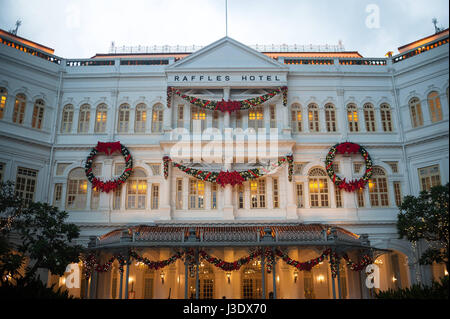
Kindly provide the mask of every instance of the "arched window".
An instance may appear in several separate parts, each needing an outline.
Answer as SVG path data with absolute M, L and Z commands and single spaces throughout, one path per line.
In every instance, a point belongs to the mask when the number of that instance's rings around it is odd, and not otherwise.
M 312 168 L 309 173 L 309 187 L 310 203 L 310 207 L 329 207 L 329 199 L 328 184 L 328 180 L 326 172 L 321 168 Z
M 13 117 L 13 121 L 14 123 L 23 124 L 25 116 L 26 102 L 26 97 L 24 94 L 20 93 L 16 95 L 14 108 Z
M 146 205 L 147 189 L 147 182 L 146 173 L 141 169 L 134 169 L 132 174 L 129 179 L 127 183 L 127 209 L 145 209 Z
M 419 99 L 414 97 L 409 102 L 410 113 L 412 125 L 413 128 L 418 127 L 423 125 L 423 117 L 421 108 L 421 104 Z
M 66 209 L 71 210 L 83 210 L 86 208 L 87 194 L 87 179 L 83 168 L 76 168 L 69 173 L 67 185 Z
M 78 133 L 86 133 L 89 131 L 90 115 L 90 105 L 86 104 L 85 104 L 81 106 L 79 113 Z
M 7 91 L 5 88 L 1 87 L 0 90 L 0 118 L 1 120 L 4 116 L 6 106 L 7 96 Z
M 200 128 L 202 132 L 206 127 L 206 113 L 204 109 L 197 107 L 191 106 L 191 124 L 190 122 L 191 127 L 191 131 L 193 131 L 194 127 L 194 122 L 195 120 L 199 120 L 201 122 L 201 126 Z
M 160 104 L 156 104 L 153 106 L 152 119 L 152 132 L 154 133 L 158 133 L 162 132 L 163 128 L 163 106 Z
M 327 132 L 336 132 L 337 130 L 336 117 L 336 113 L 335 108 L 333 104 L 326 104 L 325 107 L 325 116 L 326 126 Z
M 381 119 L 383 130 L 385 132 L 392 132 L 393 130 L 392 119 L 390 106 L 388 104 L 384 103 L 380 105 L 380 109 Z
M 135 132 L 142 133 L 144 133 L 146 129 L 147 114 L 146 105 L 143 103 L 141 103 L 136 106 L 135 121 Z
M 129 128 L 130 108 L 130 106 L 126 104 L 122 104 L 119 108 L 118 123 L 118 132 L 121 133 L 127 133 Z
M 366 127 L 367 132 L 375 132 L 376 130 L 376 124 L 374 108 L 372 104 L 368 103 L 367 103 L 363 105 L 364 111 L 364 115 Z
M 214 299 L 215 288 L 214 285 L 214 270 L 212 266 L 208 264 L 204 261 L 201 261 L 199 267 L 199 299 Z M 195 291 L 196 283 L 195 285 L 196 277 L 194 276 L 189 277 L 189 296 L 195 298 L 196 293 Z
M 358 115 L 357 108 L 355 104 L 349 104 L 347 107 L 347 111 L 349 130 L 351 132 L 358 132 L 359 130 L 358 119 Z
M 250 196 L 251 208 L 265 208 L 266 206 L 266 186 L 265 179 L 260 178 L 260 179 L 250 181 Z
M 313 104 L 310 104 L 308 107 L 308 114 L 309 128 L 310 132 L 319 132 L 319 113 L 317 105 Z
M 388 184 L 386 174 L 382 168 L 378 167 L 373 167 L 373 173 L 372 177 L 369 181 L 369 191 L 371 206 L 374 207 L 388 207 L 389 205 L 388 188 Z
M 264 128 L 264 111 L 263 107 L 256 107 L 249 110 L 248 127 L 256 130 L 259 128 Z
M 61 133 L 70 133 L 72 128 L 73 117 L 74 109 L 73 105 L 69 104 L 65 106 L 64 105 L 63 112 L 61 121 Z
M 428 93 L 428 102 L 431 120 L 433 123 L 436 122 L 440 121 L 443 119 L 442 112 L 441 104 L 439 94 L 435 91 Z
M 41 99 L 37 99 L 34 105 L 32 121 L 32 127 L 35 128 L 40 129 L 42 128 L 44 112 L 45 102 Z
M 205 186 L 205 182 L 195 179 L 190 179 L 189 182 L 189 209 L 204 209 Z
M 97 106 L 96 114 L 95 131 L 97 133 L 103 133 L 106 131 L 107 115 L 107 105 L 103 103 Z
M 302 132 L 302 116 L 301 105 L 296 103 L 291 105 L 291 121 L 292 131 L 293 133 Z

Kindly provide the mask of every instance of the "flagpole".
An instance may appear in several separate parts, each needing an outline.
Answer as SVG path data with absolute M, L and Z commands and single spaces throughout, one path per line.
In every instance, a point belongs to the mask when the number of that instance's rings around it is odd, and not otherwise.
M 227 12 L 227 0 L 225 0 L 226 8 L 226 35 L 228 38 L 228 27 Z

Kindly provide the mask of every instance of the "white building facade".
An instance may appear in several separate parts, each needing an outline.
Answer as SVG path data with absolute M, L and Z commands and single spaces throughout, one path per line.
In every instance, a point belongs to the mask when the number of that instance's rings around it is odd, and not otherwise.
M 394 56 L 383 58 L 348 57 L 338 53 L 305 57 L 300 54 L 264 54 L 226 37 L 196 52 L 180 57 L 176 55 L 107 55 L 84 60 L 65 60 L 4 32 L 0 36 L 0 179 L 14 181 L 20 194 L 30 200 L 47 202 L 69 212 L 69 221 L 81 227 L 80 243 L 87 245 L 93 235 L 100 244 L 104 234 L 141 225 L 151 227 L 190 227 L 205 229 L 209 227 L 278 227 L 302 225 L 329 225 L 359 235 L 367 234 L 372 247 L 389 251 L 377 257 L 381 275 L 380 289 L 403 287 L 441 277 L 444 271 L 440 266 L 418 266 L 417 261 L 422 247 L 398 238 L 396 227 L 398 205 L 403 197 L 449 181 L 449 100 L 448 29 Z M 274 292 L 277 298 L 332 298 L 336 296 L 329 268 L 321 264 L 309 272 L 297 272 L 279 259 L 273 280 L 269 273 L 261 284 L 259 263 L 231 274 L 202 262 L 199 284 L 193 276 L 187 279 L 184 264 L 180 260 L 162 270 L 151 271 L 133 263 L 125 280 L 120 278 L 116 266 L 109 272 L 95 277 L 95 289 L 91 283 L 88 296 L 99 298 L 168 298 L 184 298 L 194 296 L 201 298 L 259 298 Z M 164 176 L 163 156 L 170 155 L 177 142 L 174 129 L 183 128 L 188 132 L 183 138 L 194 139 L 194 120 L 199 120 L 203 128 L 217 128 L 214 134 L 205 134 L 201 145 L 206 146 L 209 140 L 225 137 L 226 129 L 266 128 L 265 137 L 277 136 L 277 155 L 293 154 L 293 179 L 289 182 L 287 165 L 282 166 L 272 174 L 232 187 L 203 182 L 171 166 L 168 178 Z M 84 171 L 86 159 L 96 143 L 116 141 L 127 147 L 133 157 L 133 174 L 119 189 L 109 193 L 94 191 Z M 326 173 L 325 158 L 331 146 L 345 141 L 362 145 L 372 157 L 375 173 L 363 191 L 349 192 L 337 189 Z M 280 93 L 257 108 L 232 113 L 204 110 L 175 95 L 167 99 L 167 87 L 174 87 L 188 95 L 210 100 L 243 100 L 255 97 L 282 86 L 288 86 L 287 106 Z M 342 298 L 367 298 L 371 295 L 364 290 L 364 279 L 342 263 L 338 295 Z M 95 159 L 94 173 L 104 181 L 121 175 L 124 168 L 123 156 L 99 154 Z M 363 157 L 337 155 L 334 164 L 335 172 L 349 180 L 362 177 L 365 168 Z M 194 163 L 192 167 L 205 170 L 233 170 L 255 168 L 261 162 L 251 163 L 246 156 L 240 164 L 234 156 L 232 163 Z M 246 247 L 212 246 L 208 253 L 228 261 L 233 261 L 249 253 Z M 165 260 L 177 249 L 159 244 L 154 247 L 147 246 L 140 252 L 152 260 Z M 303 261 L 316 257 L 321 251 L 320 247 L 288 247 L 290 257 Z M 71 291 L 74 295 L 88 297 L 82 288 Z M 231 145 L 249 147 L 248 143 L 235 140 Z M 188 161 L 197 155 L 193 152 L 184 157 Z

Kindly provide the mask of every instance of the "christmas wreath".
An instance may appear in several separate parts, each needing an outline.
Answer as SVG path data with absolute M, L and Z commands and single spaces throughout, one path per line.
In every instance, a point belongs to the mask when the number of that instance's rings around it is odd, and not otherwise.
M 373 164 L 369 154 L 363 147 L 354 143 L 346 142 L 344 143 L 336 144 L 330 149 L 326 157 L 325 164 L 327 173 L 330 178 L 336 186 L 349 192 L 352 192 L 359 189 L 363 189 L 369 180 L 372 175 L 372 168 Z M 359 179 L 355 179 L 351 181 L 347 182 L 345 178 L 341 179 L 335 172 L 332 165 L 335 158 L 336 154 L 347 154 L 356 154 L 358 153 L 362 155 L 365 161 L 365 165 L 366 167 L 364 175 Z
M 85 172 L 88 179 L 92 184 L 93 188 L 108 193 L 109 191 L 113 191 L 126 181 L 129 176 L 131 175 L 133 163 L 131 155 L 126 147 L 118 142 L 106 143 L 98 142 L 97 146 L 92 149 L 89 155 L 86 160 L 85 168 Z M 94 175 L 92 166 L 95 156 L 99 153 L 105 153 L 106 155 L 110 155 L 115 152 L 121 152 L 125 160 L 125 168 L 122 174 L 117 178 L 111 181 L 104 182 L 100 180 Z
M 217 172 L 205 171 L 188 167 L 185 165 L 175 162 L 168 156 L 163 156 L 164 168 L 164 177 L 168 179 L 169 167 L 170 163 L 187 174 L 203 181 L 217 183 L 223 187 L 228 184 L 232 186 L 239 185 L 246 181 L 259 178 L 271 172 L 281 166 L 287 163 L 289 164 L 288 173 L 288 177 L 289 181 L 292 181 L 293 165 L 293 155 L 291 154 L 286 156 L 279 158 L 277 162 L 272 164 L 269 170 L 262 167 L 240 171 L 223 171 Z
M 287 87 L 283 86 L 275 89 L 263 95 L 253 98 L 239 101 L 225 100 L 220 101 L 206 100 L 183 94 L 182 92 L 174 88 L 170 87 L 167 88 L 167 105 L 170 109 L 171 103 L 171 97 L 175 94 L 194 105 L 210 110 L 219 110 L 223 112 L 229 112 L 229 113 L 240 110 L 244 110 L 252 108 L 265 102 L 279 94 L 283 94 L 283 105 L 286 106 L 287 104 Z

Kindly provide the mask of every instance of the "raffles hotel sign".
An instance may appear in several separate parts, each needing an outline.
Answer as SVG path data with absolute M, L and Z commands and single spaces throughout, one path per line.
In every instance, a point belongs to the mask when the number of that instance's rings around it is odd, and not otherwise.
M 203 86 L 201 85 L 210 86 L 229 86 L 233 85 L 248 86 L 282 86 L 287 84 L 287 72 L 240 72 L 200 73 L 194 72 L 186 73 L 172 72 L 167 74 L 168 86 Z

